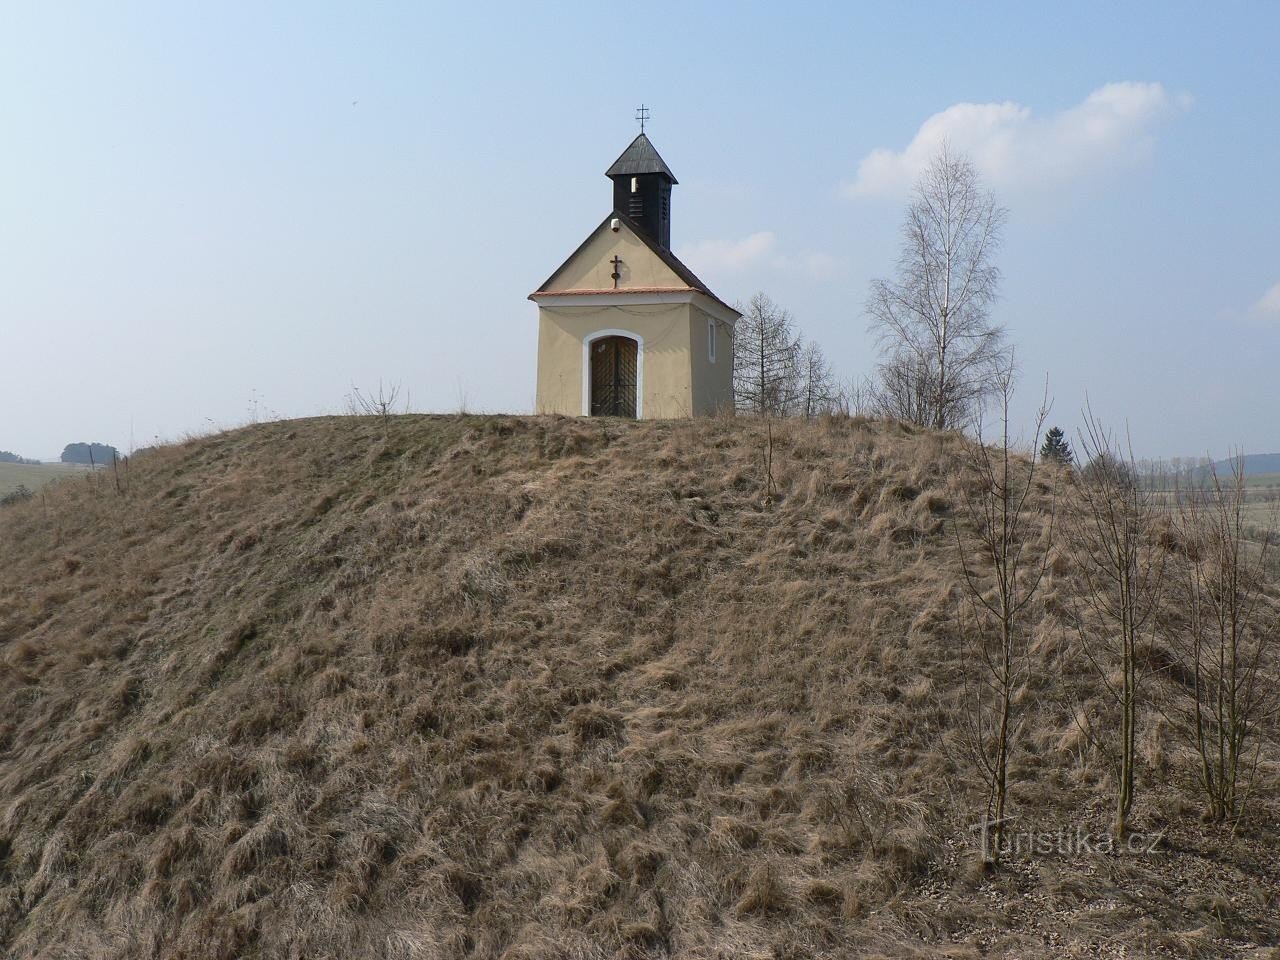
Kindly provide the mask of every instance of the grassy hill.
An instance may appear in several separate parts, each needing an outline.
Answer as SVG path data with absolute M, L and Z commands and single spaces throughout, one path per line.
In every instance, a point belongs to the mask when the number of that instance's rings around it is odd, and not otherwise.
M 15 491 L 22 485 L 33 492 L 53 481 L 82 473 L 87 469 L 76 465 L 64 464 L 21 464 L 0 462 L 0 498 Z
M 0 946 L 7 957 L 384 958 L 1265 956 L 1280 940 L 1280 813 L 1275 766 L 1266 763 L 1254 815 L 1236 835 L 1200 824 L 1183 780 L 1190 771 L 1160 716 L 1144 717 L 1137 823 L 1167 836 L 1153 856 L 1023 855 L 992 875 L 975 869 L 973 824 L 984 803 L 959 749 L 969 658 L 957 635 L 960 576 L 947 520 L 965 483 L 961 438 L 854 420 L 782 424 L 776 433 L 773 502 L 763 500 L 764 425 L 749 421 L 634 423 L 507 417 L 327 418 L 263 425 L 152 451 L 132 461 L 120 493 L 107 477 L 50 487 L 48 511 L 35 502 L 0 511 Z M 1110 768 L 1072 718 L 1109 710 L 1061 626 L 1071 573 L 1054 560 L 1037 622 L 1012 808 L 1026 828 L 1107 830 Z

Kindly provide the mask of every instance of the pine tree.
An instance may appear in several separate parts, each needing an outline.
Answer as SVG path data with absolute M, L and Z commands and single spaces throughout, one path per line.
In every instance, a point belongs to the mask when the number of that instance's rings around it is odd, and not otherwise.
M 1061 428 L 1054 426 L 1047 431 L 1040 453 L 1041 460 L 1050 461 L 1069 466 L 1074 463 L 1074 454 Z

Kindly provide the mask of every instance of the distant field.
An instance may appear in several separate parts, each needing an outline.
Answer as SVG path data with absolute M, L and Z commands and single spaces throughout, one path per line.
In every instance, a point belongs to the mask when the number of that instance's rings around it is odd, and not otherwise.
M 1260 529 L 1280 530 L 1280 473 L 1268 473 L 1247 476 L 1245 480 L 1246 488 L 1245 516 L 1247 521 Z M 1223 476 L 1223 482 L 1229 481 L 1229 476 Z
M 1280 532 L 1280 473 L 1257 474 L 1247 478 L 1248 500 L 1246 510 L 1248 518 L 1259 527 L 1267 527 Z
M 1264 490 L 1274 490 L 1279 497 L 1280 495 L 1280 473 L 1267 473 L 1265 474 L 1257 474 L 1246 478 L 1246 484 L 1251 490 L 1255 489 Z
M 20 486 L 25 486 L 34 492 L 46 484 L 57 479 L 78 474 L 86 469 L 77 465 L 63 464 L 17 464 L 0 462 L 0 497 L 15 491 Z
M 1265 473 L 1246 477 L 1246 498 L 1245 513 L 1246 521 L 1258 530 L 1267 529 L 1280 531 L 1280 473 Z M 1161 491 L 1158 502 L 1164 502 L 1166 506 L 1172 504 L 1172 495 L 1167 491 Z M 1220 473 L 1221 480 L 1225 485 L 1231 480 L 1228 473 Z

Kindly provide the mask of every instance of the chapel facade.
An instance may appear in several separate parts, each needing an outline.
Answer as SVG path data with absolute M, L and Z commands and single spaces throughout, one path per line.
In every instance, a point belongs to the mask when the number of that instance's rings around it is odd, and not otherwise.
M 612 210 L 568 258 L 529 298 L 539 307 L 539 327 L 536 408 L 539 413 L 665 419 L 710 415 L 733 410 L 733 332 L 739 313 L 716 296 L 671 251 L 671 191 L 678 182 L 643 130 L 605 173 L 612 182 Z

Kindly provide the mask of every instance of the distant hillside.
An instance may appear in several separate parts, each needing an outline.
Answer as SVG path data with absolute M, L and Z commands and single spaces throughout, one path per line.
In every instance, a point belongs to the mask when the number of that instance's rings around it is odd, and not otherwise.
M 1244 473 L 1246 477 L 1254 477 L 1269 474 L 1280 474 L 1280 453 L 1273 454 L 1252 454 L 1243 456 Z M 1228 458 L 1214 462 L 1213 466 L 1220 476 L 1226 476 L 1230 474 L 1234 463 L 1234 459 Z M 1200 461 L 1205 465 L 1194 468 L 1194 472 L 1197 477 L 1209 477 L 1208 459 Z
M 764 502 L 766 426 L 753 420 L 643 423 L 504 417 L 325 418 L 267 424 L 152 451 L 133 460 L 121 488 L 102 472 L 0 513 L 0 954 L 14 958 L 647 958 L 1237 956 L 1280 943 L 1280 814 L 1275 766 L 1266 759 L 1254 816 L 1237 836 L 1199 824 L 1185 787 L 1191 769 L 1160 716 L 1143 717 L 1137 823 L 1167 836 L 1157 855 L 1020 855 L 992 876 L 977 871 L 972 825 L 985 806 L 959 746 L 971 660 L 960 635 L 961 578 L 948 519 L 968 483 L 963 438 L 847 419 L 775 426 L 771 502 Z M 1020 829 L 1106 831 L 1110 813 L 1109 765 L 1075 720 L 1110 716 L 1091 667 L 1065 638 L 1075 581 L 1055 558 L 1038 609 L 1013 803 Z
M 1280 474 L 1280 453 L 1246 455 L 1243 459 L 1244 471 L 1246 476 L 1253 476 L 1261 474 Z M 1220 473 L 1231 470 L 1231 460 L 1222 460 L 1215 465 Z

